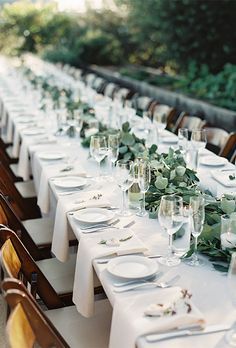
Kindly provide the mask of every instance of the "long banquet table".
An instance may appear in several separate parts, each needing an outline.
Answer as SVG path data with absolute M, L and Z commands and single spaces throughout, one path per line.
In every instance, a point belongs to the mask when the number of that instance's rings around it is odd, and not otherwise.
M 9 96 L 4 95 L 4 85 L 1 80 L 0 93 L 2 109 L 2 122 L 8 142 L 13 140 L 13 147 L 19 156 L 19 164 L 20 172 L 27 181 L 32 172 L 37 194 L 44 192 L 41 208 L 45 210 L 45 214 L 55 219 L 55 227 L 61 224 L 56 220 L 63 218 L 66 222 L 60 231 L 63 235 L 59 244 L 58 237 L 53 239 L 52 249 L 54 254 L 60 261 L 65 262 L 69 252 L 73 252 L 68 249 L 68 241 L 71 236 L 80 240 L 86 237 L 79 228 L 73 217 L 68 214 L 68 210 L 64 211 L 65 216 L 61 217 L 57 212 L 58 206 L 68 205 L 79 199 L 81 192 L 66 195 L 52 183 L 57 176 L 62 176 L 61 170 L 73 161 L 73 170 L 62 175 L 75 175 L 79 172 L 84 172 L 89 185 L 82 191 L 88 192 L 92 190 L 98 190 L 115 206 L 119 205 L 121 200 L 121 193 L 116 184 L 106 177 L 100 184 L 92 179 L 97 175 L 97 167 L 93 160 L 88 157 L 88 151 L 81 146 L 78 138 L 72 139 L 65 137 L 54 137 L 54 131 L 50 125 L 44 123 L 42 114 L 33 109 L 31 101 L 20 102 L 23 111 L 33 115 L 36 127 L 40 127 L 49 142 L 37 140 L 37 136 L 25 134 L 25 127 L 20 123 L 19 112 L 16 108 L 12 108 Z M 175 285 L 188 290 L 193 294 L 193 302 L 203 315 L 207 324 L 232 323 L 235 317 L 236 312 L 232 305 L 227 288 L 227 283 L 225 275 L 213 269 L 209 261 L 205 260 L 205 266 L 193 268 L 182 262 L 179 266 L 170 268 L 159 265 L 159 270 L 164 272 L 166 276 L 180 274 L 180 278 Z M 129 332 L 135 332 L 140 313 L 135 304 L 145 302 L 149 297 L 158 299 L 161 289 L 149 289 L 125 292 L 120 294 L 114 292 L 113 284 L 115 279 L 107 270 L 106 264 L 100 264 L 97 259 L 93 259 L 93 268 L 103 287 L 110 302 L 114 308 L 111 335 L 110 348 L 123 347 L 133 347 L 132 341 L 129 336 Z M 149 254 L 165 254 L 167 247 L 167 237 L 162 231 L 157 219 L 141 218 L 134 215 L 130 218 L 121 218 L 121 226 L 133 219 L 136 224 L 129 230 L 137 236 L 149 250 Z M 144 336 L 140 338 L 137 332 L 136 342 L 137 348 L 168 347 L 203 347 L 227 347 L 224 338 L 224 333 L 218 333 L 200 336 L 179 338 L 153 343 L 148 343 Z M 198 171 L 201 187 L 210 190 L 214 195 L 219 197 L 223 192 L 232 192 L 233 188 L 227 188 L 212 179 L 208 166 L 200 165 Z M 52 151 L 66 153 L 66 158 L 56 161 L 49 161 L 41 159 L 39 154 Z M 77 274 L 83 265 L 77 263 L 75 273 L 74 299 L 76 304 L 76 299 L 79 295 L 78 290 Z M 169 146 L 162 143 L 158 150 L 162 152 L 167 151 Z M 233 168 L 229 162 L 224 168 Z M 11 78 L 7 73 L 4 82 Z M 151 322 L 155 321 L 155 318 L 147 318 Z M 204 150 L 202 156 L 210 153 Z M 45 194 L 45 188 L 41 185 L 47 185 Z M 80 304 L 76 307 L 80 311 Z M 88 237 L 93 239 L 93 234 Z M 49 200 L 45 205 L 45 199 Z

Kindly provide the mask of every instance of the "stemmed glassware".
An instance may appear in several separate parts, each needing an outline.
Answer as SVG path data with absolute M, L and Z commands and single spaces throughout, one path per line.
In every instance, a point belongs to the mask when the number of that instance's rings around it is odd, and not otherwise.
M 180 259 L 174 256 L 173 253 L 172 248 L 173 234 L 179 230 L 182 225 L 184 220 L 183 213 L 183 201 L 182 197 L 174 195 L 166 195 L 162 196 L 158 213 L 158 219 L 160 224 L 165 230 L 169 236 L 168 255 L 159 259 L 159 262 L 165 265 L 170 266 L 174 266 L 180 264 Z
M 194 196 L 190 198 L 190 224 L 191 232 L 195 240 L 194 247 L 194 252 L 190 260 L 187 261 L 188 264 L 192 266 L 200 266 L 204 264 L 203 260 L 199 259 L 197 252 L 197 246 L 198 238 L 202 232 L 205 219 L 205 198 L 200 195 L 196 196 Z
M 140 190 L 141 194 L 142 192 L 141 209 L 135 214 L 142 217 L 147 215 L 147 213 L 145 209 L 145 194 L 148 190 L 150 183 L 151 179 L 151 175 L 150 164 L 147 160 L 140 159 L 138 162 L 138 182 Z
M 115 175 L 116 181 L 119 187 L 121 188 L 122 192 L 122 207 L 118 214 L 122 216 L 127 216 L 131 215 L 131 213 L 127 208 L 127 201 L 126 192 L 132 185 L 134 181 L 134 166 L 133 161 L 129 161 L 125 162 L 123 160 L 119 160 L 116 162 L 115 171 Z
M 196 152 L 196 169 L 198 168 L 199 156 L 199 150 L 205 148 L 205 147 L 207 143 L 207 135 L 206 130 L 202 129 L 203 130 L 193 130 L 191 136 L 191 144 L 193 148 Z
M 188 150 L 188 129 L 186 128 L 180 128 L 178 131 L 178 143 L 179 149 L 185 158 Z
M 109 155 L 112 167 L 112 174 L 114 169 L 114 168 L 116 160 L 117 161 L 119 153 L 120 138 L 119 133 L 115 133 L 117 134 L 109 134 L 108 139 L 108 141 Z
M 90 153 L 93 158 L 98 162 L 99 170 L 99 175 L 98 180 L 102 179 L 101 178 L 101 161 L 105 158 L 108 153 L 108 150 L 106 138 L 105 136 L 101 136 L 93 135 L 95 136 L 91 136 L 90 145 Z
M 236 253 L 233 253 L 231 257 L 230 268 L 229 266 L 227 281 L 228 288 L 230 297 L 235 308 L 236 306 L 236 290 L 235 292 L 236 286 Z M 225 338 L 227 342 L 230 346 L 236 347 L 236 323 L 234 323 L 231 329 L 226 333 Z

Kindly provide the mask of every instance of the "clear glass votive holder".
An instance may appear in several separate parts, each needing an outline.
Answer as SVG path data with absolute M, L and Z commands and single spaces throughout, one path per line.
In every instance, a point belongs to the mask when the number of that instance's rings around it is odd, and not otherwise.
M 224 250 L 228 248 L 230 249 L 236 247 L 236 218 L 234 218 L 230 215 L 229 214 L 225 214 L 221 216 L 221 248 Z

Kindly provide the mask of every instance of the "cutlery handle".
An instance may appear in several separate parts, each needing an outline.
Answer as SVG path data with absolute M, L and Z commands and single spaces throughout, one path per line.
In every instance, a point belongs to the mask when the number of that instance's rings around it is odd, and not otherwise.
M 151 343 L 167 339 L 175 338 L 179 337 L 188 336 L 191 334 L 189 330 L 178 330 L 180 331 L 169 332 L 161 334 L 154 334 L 148 335 L 145 337 L 147 342 Z
M 133 290 L 140 288 L 147 287 L 162 287 L 159 284 L 150 282 L 146 282 L 146 283 L 137 284 L 129 286 L 126 286 L 121 288 L 121 286 L 119 289 L 119 287 L 113 290 L 117 293 L 120 293 L 128 291 Z

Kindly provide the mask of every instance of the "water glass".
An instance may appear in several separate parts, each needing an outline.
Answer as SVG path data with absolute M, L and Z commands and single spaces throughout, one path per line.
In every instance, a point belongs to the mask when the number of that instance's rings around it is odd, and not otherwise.
M 183 155 L 185 158 L 188 150 L 188 129 L 186 128 L 180 128 L 178 131 L 178 143 L 179 149 Z
M 120 138 L 120 134 L 118 133 L 114 134 L 110 134 L 108 135 L 108 139 L 109 157 L 111 162 L 112 168 L 112 173 L 115 165 L 116 160 L 117 161 L 119 153 Z
M 196 196 L 190 197 L 190 216 L 191 232 L 194 238 L 195 243 L 194 244 L 194 252 L 190 260 L 187 260 L 187 263 L 192 266 L 200 266 L 204 264 L 203 260 L 198 258 L 197 250 L 197 246 L 198 238 L 202 232 L 205 219 L 205 198 L 200 195 Z
M 118 185 L 121 188 L 122 192 L 122 207 L 120 211 L 117 213 L 121 216 L 128 216 L 132 214 L 128 209 L 127 206 L 127 201 L 126 192 L 132 185 L 134 181 L 134 168 L 133 161 L 129 161 L 125 162 L 123 160 L 119 160 L 116 162 L 115 171 L 115 178 Z
M 173 252 L 175 256 L 180 258 L 188 252 L 190 248 L 191 231 L 190 226 L 190 213 L 189 209 L 185 207 L 183 210 L 183 223 L 179 230 L 173 235 Z
M 105 136 L 99 136 L 93 135 L 95 136 L 91 136 L 90 145 L 90 153 L 93 158 L 97 161 L 99 168 L 99 176 L 98 178 L 100 181 L 101 177 L 101 162 L 108 154 L 108 150 L 106 138 Z
M 200 149 L 202 149 L 206 147 L 207 141 L 207 134 L 205 129 L 201 129 L 203 130 L 193 130 L 191 136 L 191 144 L 193 149 L 196 153 L 196 160 L 195 158 L 196 164 L 195 163 L 196 169 L 198 168 L 199 160 L 199 153 Z
M 168 252 L 166 256 L 159 259 L 159 263 L 169 266 L 174 266 L 180 264 L 180 259 L 173 255 L 172 245 L 173 239 L 173 234 L 177 232 L 183 224 L 183 201 L 182 197 L 173 195 L 164 195 L 161 199 L 158 214 L 158 220 L 160 224 L 165 230 L 169 237 Z
M 135 214 L 142 217 L 147 215 L 147 213 L 145 209 L 145 193 L 148 191 L 151 179 L 151 173 L 150 164 L 148 161 L 141 159 L 140 159 L 138 163 L 138 183 L 140 188 L 140 192 L 142 193 L 141 207 L 139 211 Z

